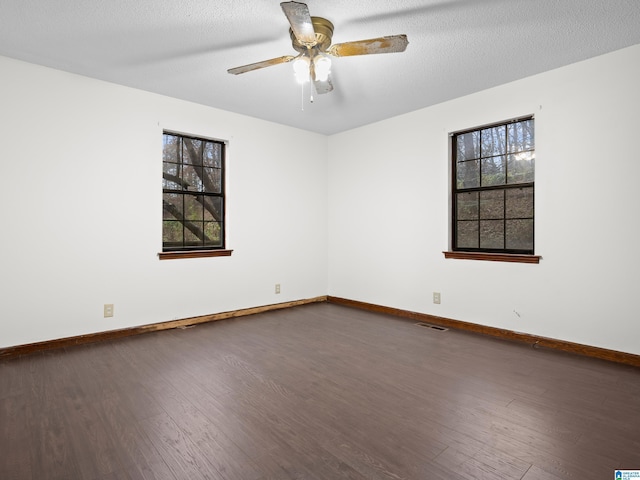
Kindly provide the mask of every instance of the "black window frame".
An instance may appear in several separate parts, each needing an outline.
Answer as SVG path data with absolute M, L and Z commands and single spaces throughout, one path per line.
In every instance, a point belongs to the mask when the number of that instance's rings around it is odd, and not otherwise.
M 529 115 L 450 133 L 451 161 L 451 248 L 452 252 L 487 254 L 535 255 L 535 247 L 535 120 L 533 115 Z M 482 247 L 482 231 L 481 204 L 480 198 L 483 193 L 494 192 L 503 191 L 503 225 L 502 229 L 503 247 Z M 530 153 L 533 167 L 533 180 L 520 182 L 508 183 L 508 156 L 519 153 Z M 520 218 L 507 216 L 507 193 L 516 189 L 531 189 L 531 215 Z M 508 220 L 531 220 L 530 248 L 507 248 Z M 517 151 L 509 150 L 508 126 L 516 123 L 532 121 L 532 148 Z M 504 183 L 489 185 L 481 185 L 483 160 L 504 155 Z M 501 154 L 484 155 L 482 151 L 482 131 L 505 127 L 505 148 Z M 475 158 L 478 162 L 478 185 L 467 187 L 461 187 L 458 182 L 458 164 Z M 464 159 L 458 163 L 458 140 L 461 136 L 478 132 L 480 136 L 478 140 L 478 156 Z M 472 194 L 477 192 L 477 220 L 459 218 L 458 195 L 466 193 Z M 478 242 L 476 247 L 459 244 L 459 224 L 466 222 L 477 223 Z
M 231 252 L 226 250 L 226 141 L 187 134 L 169 130 L 163 130 L 163 199 L 162 252 L 160 256 L 171 254 L 217 252 Z M 202 174 L 198 176 L 200 185 L 195 189 L 185 180 L 183 167 L 190 164 L 185 160 L 184 145 L 185 140 L 202 142 L 199 152 L 199 165 L 195 157 L 191 157 L 195 172 L 202 167 Z M 195 202 L 202 204 L 202 220 L 189 220 L 185 214 L 185 208 L 187 197 L 195 197 Z M 165 228 L 168 222 L 182 224 L 182 241 L 169 244 L 165 240 Z M 179 151 L 175 156 L 180 158 L 174 162 L 168 162 L 165 153 L 165 136 L 177 137 L 180 146 Z M 219 166 L 205 165 L 205 144 L 211 144 L 220 149 Z M 219 170 L 220 183 L 218 188 L 207 187 L 214 177 L 209 178 L 204 174 L 208 170 Z M 216 230 L 215 223 L 219 228 L 218 241 L 214 243 L 207 241 L 206 231 L 208 227 Z M 173 195 L 182 197 L 181 205 L 182 209 L 181 213 L 175 205 L 168 205 L 166 195 Z M 169 165 L 174 165 L 179 173 L 175 177 L 167 172 Z M 188 241 L 187 229 L 202 244 L 197 244 L 193 241 Z M 171 219 L 166 215 L 181 214 L 182 218 L 175 216 Z M 206 215 L 210 215 L 213 220 L 206 220 Z M 171 184 L 175 188 L 168 188 Z

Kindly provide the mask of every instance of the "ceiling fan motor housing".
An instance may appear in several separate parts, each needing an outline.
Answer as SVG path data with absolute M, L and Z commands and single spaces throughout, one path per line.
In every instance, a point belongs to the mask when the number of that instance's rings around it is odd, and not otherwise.
M 319 51 L 324 52 L 330 47 L 334 28 L 333 24 L 327 19 L 320 17 L 311 17 L 313 27 L 315 32 L 316 40 L 316 45 L 313 47 L 318 49 Z M 293 48 L 300 53 L 304 53 L 308 51 L 307 46 L 299 42 L 291 28 L 289 30 Z

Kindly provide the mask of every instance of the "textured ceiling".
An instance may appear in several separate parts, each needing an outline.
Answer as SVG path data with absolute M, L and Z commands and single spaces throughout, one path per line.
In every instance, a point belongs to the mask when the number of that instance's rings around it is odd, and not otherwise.
M 335 24 L 334 43 L 405 33 L 410 43 L 405 53 L 334 58 L 332 72 L 335 90 L 310 102 L 308 89 L 303 93 L 294 79 L 291 64 L 283 64 L 236 76 L 226 73 L 229 68 L 294 53 L 288 33 L 288 24 L 277 0 L 108 0 L 3 0 L 0 21 L 0 55 L 18 59 L 325 134 L 335 133 L 424 107 L 635 44 L 640 43 L 640 0 L 409 0 L 393 2 L 386 0 L 307 0 L 311 15 L 327 18 Z

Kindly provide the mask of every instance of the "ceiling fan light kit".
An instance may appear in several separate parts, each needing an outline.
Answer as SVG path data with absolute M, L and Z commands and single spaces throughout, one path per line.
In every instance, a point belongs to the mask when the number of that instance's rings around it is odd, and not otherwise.
M 309 58 L 300 56 L 295 58 L 293 62 L 293 67 L 296 80 L 299 84 L 303 84 L 309 81 L 310 75 L 309 76 L 310 63 Z
M 327 81 L 330 73 L 331 65 L 331 60 L 327 55 L 319 54 L 314 57 L 314 68 L 316 79 L 320 81 Z
M 280 3 L 281 7 L 290 24 L 289 30 L 293 48 L 298 52 L 298 56 L 288 55 L 229 69 L 228 73 L 236 75 L 263 68 L 293 61 L 293 67 L 296 80 L 300 83 L 313 82 L 317 94 L 325 94 L 333 90 L 331 75 L 331 56 L 336 57 L 402 52 L 406 50 L 408 40 L 406 35 L 396 35 L 331 45 L 334 27 L 330 21 L 324 18 L 310 16 L 307 4 L 291 1 Z

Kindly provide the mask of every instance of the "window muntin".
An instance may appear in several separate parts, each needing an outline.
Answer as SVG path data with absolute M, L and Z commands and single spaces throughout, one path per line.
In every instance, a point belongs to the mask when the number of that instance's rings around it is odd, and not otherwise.
M 224 180 L 225 146 L 223 142 L 187 136 L 170 132 L 163 132 L 163 252 L 225 249 L 224 215 L 225 211 Z
M 452 204 L 452 247 L 454 251 L 530 254 L 534 254 L 534 183 L 535 149 L 534 121 L 532 117 L 528 117 L 452 134 L 453 189 Z

